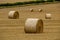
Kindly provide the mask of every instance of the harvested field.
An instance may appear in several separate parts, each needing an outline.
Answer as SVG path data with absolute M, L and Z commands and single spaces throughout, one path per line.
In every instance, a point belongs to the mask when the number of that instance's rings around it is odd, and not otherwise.
M 0 40 L 60 40 L 60 3 L 54 3 L 56 4 L 51 4 L 37 5 L 24 6 L 18 7 L 19 6 L 15 7 L 7 8 L 0 9 Z M 24 26 L 25 20 L 28 18 L 39 18 L 43 19 L 44 25 L 44 32 L 43 33 L 33 34 L 28 34 L 24 33 Z M 12 10 L 18 11 L 20 16 L 19 15 L 19 19 L 8 19 L 8 15 L 9 11 L 13 11 Z M 47 13 L 51 13 L 52 14 L 52 18 L 49 20 L 50 19 L 45 19 L 45 14 Z M 33 8 L 34 10 L 32 13 L 30 10 L 30 8 Z M 38 8 L 39 10 L 41 7 L 42 11 L 43 12 L 39 12 Z

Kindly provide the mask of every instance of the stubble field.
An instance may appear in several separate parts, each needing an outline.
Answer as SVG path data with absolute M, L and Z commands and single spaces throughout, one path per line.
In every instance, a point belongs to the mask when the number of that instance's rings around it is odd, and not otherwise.
M 56 3 L 54 4 L 50 4 L 36 5 L 25 6 L 17 7 L 19 6 L 8 8 L 6 8 L 0 9 L 0 40 L 60 40 L 60 3 Z M 27 18 L 38 18 L 43 19 L 44 25 L 44 31 L 43 29 L 44 32 L 43 33 L 33 34 L 26 34 L 24 31 L 24 25 Z M 19 19 L 8 19 L 8 15 L 9 11 L 13 11 L 11 10 L 15 10 L 19 12 Z M 47 13 L 51 13 L 52 14 L 52 18 L 49 20 L 50 19 L 45 19 L 45 14 Z M 30 12 L 30 10 L 28 9 L 33 8 L 34 10 L 34 12 Z M 40 12 L 37 10 L 40 9 L 40 8 L 44 11 Z

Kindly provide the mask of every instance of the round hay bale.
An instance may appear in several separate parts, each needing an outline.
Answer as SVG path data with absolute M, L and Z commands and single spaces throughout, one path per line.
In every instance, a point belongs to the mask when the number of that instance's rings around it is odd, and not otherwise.
M 24 26 L 25 33 L 42 33 L 43 31 L 43 21 L 41 19 L 33 18 L 28 18 L 25 23 L 25 28 Z
M 51 19 L 51 14 L 50 13 L 46 13 L 45 16 L 46 19 Z
M 18 11 L 10 11 L 8 15 L 8 18 L 11 19 L 18 19 L 19 18 L 19 14 Z
M 33 12 L 33 9 L 30 9 L 31 12 Z
M 39 12 L 42 12 L 42 9 L 39 9 Z

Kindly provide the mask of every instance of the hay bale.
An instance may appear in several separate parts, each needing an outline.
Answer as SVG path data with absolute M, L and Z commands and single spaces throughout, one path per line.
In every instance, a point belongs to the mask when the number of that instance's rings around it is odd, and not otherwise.
M 46 13 L 45 16 L 46 19 L 51 19 L 51 14 L 50 13 Z
M 39 9 L 39 12 L 42 12 L 42 9 Z
M 25 25 L 24 29 L 26 33 L 42 33 L 43 31 L 43 21 L 41 19 L 33 18 L 28 18 L 25 23 Z
M 31 12 L 33 12 L 33 9 L 30 9 Z
M 8 18 L 11 19 L 18 19 L 19 18 L 19 14 L 18 11 L 10 11 L 8 15 Z

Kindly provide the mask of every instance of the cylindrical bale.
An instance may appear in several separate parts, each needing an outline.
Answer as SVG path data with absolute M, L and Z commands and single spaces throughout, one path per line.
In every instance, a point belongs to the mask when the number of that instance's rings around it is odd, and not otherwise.
M 42 12 L 42 9 L 39 9 L 39 12 Z
M 10 11 L 8 15 L 8 18 L 11 19 L 18 19 L 19 18 L 19 14 L 18 11 Z
M 43 31 L 43 23 L 42 19 L 32 18 L 28 18 L 25 23 L 25 28 L 24 26 L 25 33 L 42 33 Z
M 51 14 L 50 13 L 46 13 L 45 16 L 46 19 L 51 19 Z
M 31 12 L 33 12 L 33 9 L 30 9 Z

